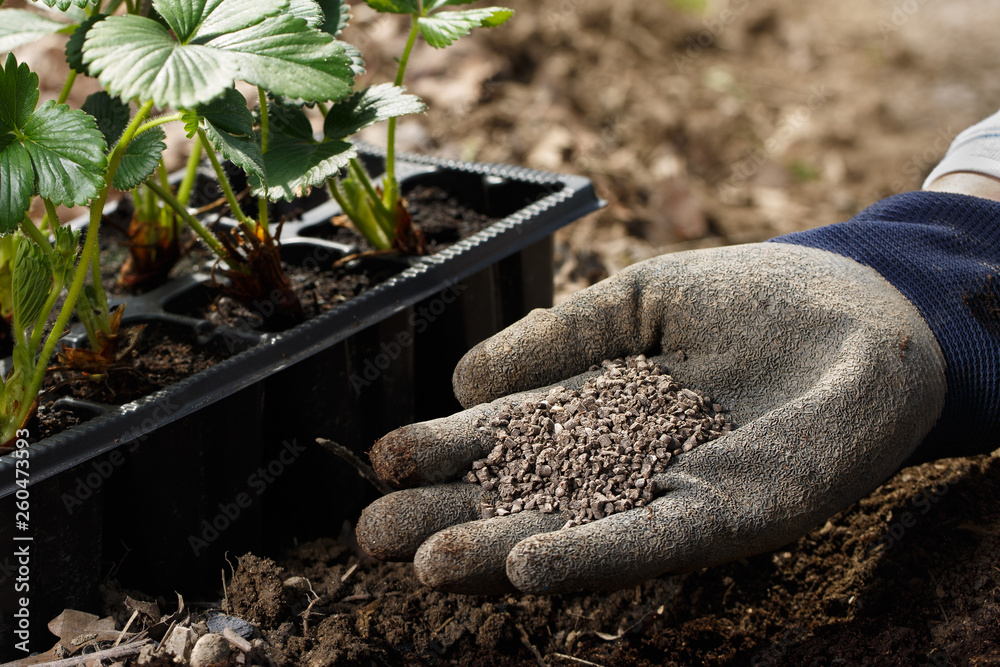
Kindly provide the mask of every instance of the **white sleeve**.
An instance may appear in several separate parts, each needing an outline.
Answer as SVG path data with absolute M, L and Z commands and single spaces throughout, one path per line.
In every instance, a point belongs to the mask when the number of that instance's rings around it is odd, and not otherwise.
M 955 172 L 971 172 L 988 175 L 1000 179 L 1000 111 L 961 132 L 951 144 L 946 155 L 925 180 L 923 187 L 927 188 L 931 183 L 943 175 Z

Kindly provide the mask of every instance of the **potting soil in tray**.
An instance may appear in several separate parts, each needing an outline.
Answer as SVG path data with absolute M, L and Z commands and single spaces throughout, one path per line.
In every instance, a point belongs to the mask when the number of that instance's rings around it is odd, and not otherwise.
M 309 318 L 327 311 L 348 299 L 355 297 L 407 268 L 407 259 L 392 252 L 378 254 L 354 229 L 332 224 L 324 238 L 349 245 L 362 254 L 357 259 L 329 267 L 283 262 L 282 265 Z M 472 210 L 438 186 L 418 185 L 408 191 L 406 197 L 415 225 L 424 235 L 428 255 L 437 252 L 492 225 L 498 219 Z M 261 323 L 261 316 L 252 309 L 220 293 L 208 304 L 192 313 L 217 325 L 243 326 L 247 321 L 257 328 Z M 196 252 L 203 266 L 211 266 L 215 259 L 204 247 L 197 247 Z
M 54 406 L 57 399 L 69 396 L 108 405 L 119 405 L 139 398 L 200 371 L 244 349 L 230 344 L 202 348 L 174 327 L 153 324 L 145 327 L 133 346 L 101 377 L 86 376 L 76 371 L 58 370 L 48 374 L 43 387 L 45 394 L 40 402 L 39 416 L 31 432 L 46 437 L 85 421 L 90 415 Z M 388 257 L 388 261 L 356 261 L 328 268 L 282 262 L 291 284 L 302 303 L 307 317 L 312 317 L 368 290 L 406 268 L 405 259 Z M 408 195 L 414 218 L 422 226 L 427 226 L 428 252 L 435 252 L 492 224 L 496 219 L 469 209 L 436 186 L 416 186 Z M 227 296 L 217 293 L 206 297 L 204 304 L 184 314 L 204 318 L 216 325 L 247 329 L 260 327 L 262 317 Z M 114 256 L 121 261 L 127 220 L 112 217 L 107 238 L 102 238 L 102 257 Z M 185 230 L 181 242 L 191 250 L 180 262 L 210 269 L 214 262 L 214 257 Z M 129 297 L 116 283 L 119 262 L 102 263 L 102 280 L 110 296 L 124 299 L 127 305 Z M 344 240 L 360 238 L 351 230 L 345 230 Z
M 500 496 L 498 500 L 482 507 L 483 518 L 524 511 L 559 512 L 567 519 L 566 528 L 645 505 L 656 496 L 655 475 L 664 471 L 673 457 L 730 432 L 733 423 L 722 407 L 700 392 L 682 387 L 656 363 L 641 355 L 602 363 L 602 373 L 586 380 L 580 392 L 555 386 L 543 399 L 511 406 L 478 427 L 500 441 L 487 457 L 475 461 L 464 479 Z

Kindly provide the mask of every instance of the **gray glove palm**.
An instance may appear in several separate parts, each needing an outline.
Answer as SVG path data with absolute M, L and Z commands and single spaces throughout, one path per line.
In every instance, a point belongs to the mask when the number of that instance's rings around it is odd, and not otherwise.
M 455 393 L 468 410 L 446 418 L 403 427 L 382 438 L 371 452 L 375 470 L 391 485 L 410 488 L 385 496 L 365 510 L 356 530 L 362 547 L 382 559 L 413 560 L 421 582 L 447 591 L 488 593 L 512 588 L 536 594 L 623 587 L 663 573 L 689 570 L 770 550 L 795 539 L 878 486 L 905 462 L 938 419 L 945 397 L 944 360 L 933 334 L 912 304 L 876 272 L 838 254 L 785 244 L 759 244 L 666 255 L 634 266 L 548 310 L 538 310 L 470 351 L 460 362 L 454 376 Z M 496 444 L 473 422 L 496 413 L 505 401 L 523 401 L 548 385 L 580 386 L 592 364 L 637 353 L 652 354 L 681 383 L 706 392 L 731 411 L 737 430 L 677 457 L 655 481 L 661 495 L 649 505 L 560 531 L 564 518 L 532 511 L 484 520 L 478 519 L 482 488 L 455 480 Z

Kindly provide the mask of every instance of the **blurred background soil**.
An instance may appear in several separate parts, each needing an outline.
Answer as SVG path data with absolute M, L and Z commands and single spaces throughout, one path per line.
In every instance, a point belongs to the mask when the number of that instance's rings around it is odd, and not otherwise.
M 429 114 L 400 123 L 401 149 L 463 159 L 509 163 L 590 176 L 608 207 L 558 233 L 556 262 L 558 299 L 638 261 L 665 252 L 749 242 L 843 220 L 884 196 L 917 188 L 959 130 L 1000 108 L 1000 52 L 996 40 L 1000 3 L 983 0 L 859 0 L 804 2 L 800 0 L 510 0 L 517 14 L 505 28 L 479 32 L 445 52 L 419 45 L 411 60 L 407 85 L 429 102 Z M 550 664 L 575 664 L 563 654 L 601 664 L 1000 664 L 1000 569 L 995 565 L 1000 541 L 1000 462 L 990 456 L 947 460 L 906 469 L 877 491 L 786 549 L 706 571 L 661 579 L 618 596 L 553 597 L 543 618 L 517 615 L 526 602 L 495 600 L 507 640 L 493 645 L 497 663 L 536 664 L 530 645 Z M 381 566 L 381 590 L 345 590 L 341 595 L 415 595 L 409 612 L 425 644 L 412 640 L 414 664 L 462 663 L 475 654 L 477 623 L 419 621 L 427 608 L 455 598 L 415 590 L 409 566 Z M 365 52 L 371 82 L 388 80 L 407 30 L 397 17 L 376 15 L 361 3 L 353 3 L 356 17 L 344 37 Z M 56 96 L 63 80 L 61 38 L 17 50 L 44 74 L 42 99 Z M 287 570 L 324 578 L 314 567 L 327 561 L 304 552 L 289 557 Z M 296 657 L 306 662 L 315 646 L 304 638 Z M 330 648 L 314 655 L 320 665 L 340 654 Z M 92 89 L 83 81 L 75 90 L 77 105 Z M 378 144 L 384 133 L 377 127 L 364 137 Z M 370 623 L 360 610 L 353 624 Z

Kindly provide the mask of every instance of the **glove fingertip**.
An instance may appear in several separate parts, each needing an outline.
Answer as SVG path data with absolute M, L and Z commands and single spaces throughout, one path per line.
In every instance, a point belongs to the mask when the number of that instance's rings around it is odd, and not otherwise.
M 418 443 L 418 438 L 414 436 L 411 427 L 403 427 L 391 432 L 376 441 L 369 454 L 374 472 L 386 483 L 396 488 L 401 488 L 419 485 L 423 481 L 418 473 L 418 468 L 413 455 L 414 447 Z
M 484 558 L 481 551 L 469 548 L 463 533 L 452 530 L 445 530 L 431 536 L 418 549 L 414 557 L 414 566 L 418 580 L 424 585 L 443 592 L 470 594 L 500 594 L 516 590 L 506 578 L 503 568 L 490 567 L 492 559 Z
M 473 348 L 460 359 L 453 373 L 452 382 L 454 395 L 465 409 L 500 397 L 504 392 L 498 393 L 489 379 L 492 360 L 491 355 L 486 351 L 484 343 L 480 343 Z
M 524 593 L 542 595 L 560 592 L 557 586 L 553 586 L 550 574 L 553 570 L 553 560 L 558 561 L 562 556 L 558 553 L 547 555 L 542 542 L 538 536 L 532 536 L 520 542 L 511 549 L 507 556 L 506 563 L 506 574 L 509 581 L 519 590 Z
M 418 539 L 400 539 L 396 518 L 388 509 L 388 496 L 377 500 L 363 510 L 356 525 L 355 532 L 359 544 L 365 552 L 371 556 L 384 561 L 406 561 L 412 557 L 420 543 Z
M 367 553 L 382 560 L 405 561 L 413 558 L 419 546 L 431 535 L 446 528 L 478 518 L 482 489 L 466 482 L 398 491 L 377 499 L 363 511 L 356 528 L 357 541 Z

